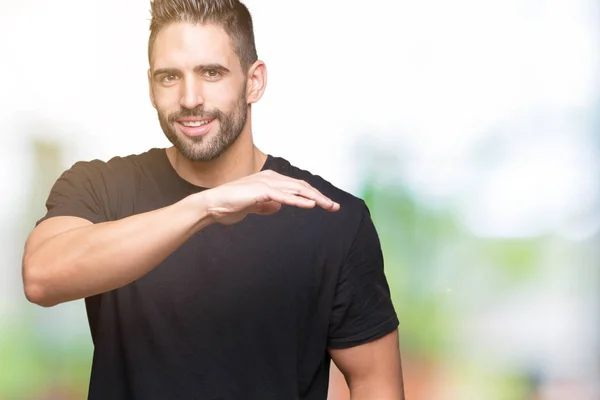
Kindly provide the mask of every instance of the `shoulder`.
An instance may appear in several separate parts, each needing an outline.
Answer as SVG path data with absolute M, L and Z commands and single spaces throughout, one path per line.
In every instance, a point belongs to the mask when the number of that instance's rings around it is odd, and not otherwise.
M 293 164 L 284 158 L 270 155 L 266 168 L 271 169 L 281 174 L 305 181 L 327 196 L 332 196 L 335 201 L 342 201 L 352 208 L 356 207 L 361 208 L 365 205 L 363 200 L 347 191 L 340 188 L 331 183 L 330 181 L 323 177 L 305 169 L 299 167 Z
M 270 156 L 269 163 L 266 167 L 281 174 L 305 181 L 325 195 L 340 204 L 340 211 L 333 213 L 319 209 L 315 209 L 314 215 L 319 219 L 324 219 L 332 223 L 332 227 L 343 228 L 349 233 L 356 233 L 361 225 L 370 220 L 370 212 L 367 205 L 363 199 L 349 192 L 338 187 L 325 178 L 312 172 L 297 166 L 282 157 Z
M 136 171 L 140 171 L 148 168 L 155 163 L 161 149 L 154 148 L 142 153 L 120 156 L 114 156 L 107 160 L 96 159 L 77 161 L 68 169 L 64 172 L 63 177 L 67 177 L 90 180 L 93 183 L 108 183 L 113 180 L 118 180 L 129 176 Z

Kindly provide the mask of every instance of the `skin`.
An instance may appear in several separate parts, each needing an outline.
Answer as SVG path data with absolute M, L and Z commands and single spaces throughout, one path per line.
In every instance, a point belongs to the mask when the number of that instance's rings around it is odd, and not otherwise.
M 175 23 L 161 29 L 154 44 L 148 77 L 151 103 L 157 111 L 162 128 L 175 145 L 167 149 L 168 158 L 179 175 L 188 182 L 211 189 L 190 196 L 170 206 L 119 220 L 95 224 L 77 217 L 57 217 L 46 220 L 31 232 L 25 246 L 22 267 L 25 294 L 29 301 L 45 307 L 83 298 L 124 286 L 149 272 L 198 231 L 214 223 L 235 224 L 251 213 L 267 215 L 277 212 L 282 204 L 304 208 L 321 207 L 332 212 L 338 211 L 341 206 L 323 195 L 307 183 L 269 171 L 260 172 L 267 156 L 254 145 L 251 130 L 251 108 L 263 95 L 267 80 L 266 66 L 260 59 L 244 71 L 225 31 L 219 26 Z M 403 399 L 402 378 L 396 330 L 385 337 L 354 348 L 328 350 L 344 379 L 332 379 L 331 393 L 345 393 L 352 399 Z M 187 138 L 176 124 L 169 125 L 169 117 L 183 113 L 199 116 L 221 116 L 200 141 Z M 227 130 L 226 118 L 240 129 L 229 129 L 234 138 L 220 148 L 216 144 Z
M 330 396 L 330 400 L 405 400 L 399 344 L 398 331 L 396 330 L 391 333 L 379 339 L 349 349 L 329 349 L 329 353 L 339 372 L 334 369 L 331 374 L 332 391 L 338 394 L 338 397 Z M 347 387 L 343 383 L 340 373 L 345 379 Z

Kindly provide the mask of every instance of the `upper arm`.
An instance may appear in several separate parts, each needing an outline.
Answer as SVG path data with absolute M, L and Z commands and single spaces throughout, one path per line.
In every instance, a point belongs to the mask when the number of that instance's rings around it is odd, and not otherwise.
M 328 348 L 349 348 L 372 341 L 392 332 L 399 324 L 392 300 L 388 283 L 384 271 L 383 256 L 378 235 L 366 205 L 362 208 L 362 215 L 352 242 L 340 271 L 334 296 L 329 326 L 328 343 Z
M 332 313 L 329 330 L 328 349 L 333 361 L 348 381 L 353 397 L 359 388 L 374 387 L 393 394 L 376 398 L 389 399 L 402 399 L 400 395 L 402 384 L 397 328 L 399 323 L 393 304 L 389 287 L 384 271 L 383 255 L 378 235 L 366 204 L 363 209 L 361 220 L 340 272 L 334 297 Z
M 97 160 L 90 162 L 78 162 L 69 169 L 62 173 L 52 187 L 46 202 L 46 213 L 36 224 L 25 243 L 24 258 L 28 256 L 47 240 L 52 237 L 68 230 L 107 220 L 107 210 L 108 198 L 103 175 L 103 163 Z
M 377 399 L 394 400 L 404 399 L 402 372 L 398 336 L 398 331 L 396 330 L 380 338 L 354 347 L 339 349 L 328 349 L 333 361 L 345 377 L 353 397 L 358 399 L 362 393 L 369 395 L 368 399 L 377 394 Z

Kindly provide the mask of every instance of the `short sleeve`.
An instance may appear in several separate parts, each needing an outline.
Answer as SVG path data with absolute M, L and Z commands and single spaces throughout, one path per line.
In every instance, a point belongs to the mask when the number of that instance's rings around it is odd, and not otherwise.
M 102 162 L 98 160 L 88 162 L 77 162 L 60 176 L 53 186 L 46 201 L 46 213 L 44 217 L 37 221 L 36 225 L 49 218 L 60 216 L 68 216 L 79 217 L 90 221 L 93 223 L 98 223 L 108 221 L 107 212 L 108 196 L 104 178 L 101 170 Z
M 352 244 L 340 273 L 334 299 L 329 331 L 328 348 L 347 348 L 362 344 L 382 337 L 396 329 L 399 323 L 392 301 L 389 286 L 384 271 L 384 261 L 379 238 L 367 207 L 364 205 L 362 218 Z

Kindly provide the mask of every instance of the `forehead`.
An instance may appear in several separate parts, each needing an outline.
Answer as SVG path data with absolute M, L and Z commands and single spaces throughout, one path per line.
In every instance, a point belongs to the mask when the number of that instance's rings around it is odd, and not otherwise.
M 152 49 L 151 63 L 153 69 L 164 68 L 193 68 L 197 65 L 208 64 L 220 64 L 230 69 L 235 68 L 235 64 L 239 62 L 233 49 L 229 35 L 221 26 L 213 24 L 194 24 L 181 22 L 170 24 L 160 30 L 155 39 Z

